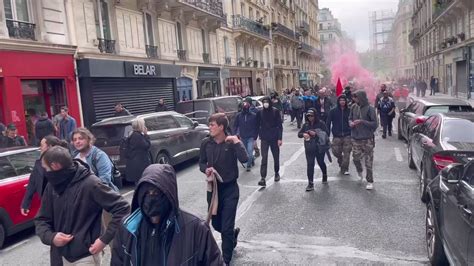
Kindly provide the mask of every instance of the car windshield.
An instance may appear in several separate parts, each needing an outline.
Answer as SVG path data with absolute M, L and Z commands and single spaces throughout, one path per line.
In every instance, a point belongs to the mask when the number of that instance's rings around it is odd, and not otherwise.
M 447 142 L 468 143 L 474 143 L 474 134 L 471 133 L 474 132 L 474 122 L 462 119 L 450 119 L 445 122 L 442 130 L 441 139 Z
M 129 135 L 132 130 L 131 125 L 125 124 L 117 124 L 115 125 L 109 125 L 92 127 L 91 132 L 95 135 L 96 139 L 95 145 L 99 147 L 114 146 L 119 146 L 123 138 Z
M 473 110 L 471 106 L 460 106 L 454 105 L 452 106 L 446 105 L 442 106 L 432 106 L 427 108 L 424 115 L 426 116 L 430 116 L 434 114 L 444 113 L 451 112 L 472 112 Z
M 238 102 L 237 98 L 223 98 L 221 99 L 216 99 L 215 102 L 216 111 L 219 113 L 232 112 L 236 112 L 238 111 L 239 101 Z

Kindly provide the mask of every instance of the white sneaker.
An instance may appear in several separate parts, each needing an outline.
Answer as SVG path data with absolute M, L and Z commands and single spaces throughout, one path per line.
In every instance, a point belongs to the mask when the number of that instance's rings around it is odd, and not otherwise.
M 366 190 L 372 190 L 374 188 L 373 183 L 368 183 L 366 186 Z
M 361 172 L 358 172 L 358 176 L 360 180 L 360 182 L 363 182 L 364 180 L 364 178 Z
M 344 174 L 345 175 L 350 175 L 350 172 L 349 171 L 345 171 Z

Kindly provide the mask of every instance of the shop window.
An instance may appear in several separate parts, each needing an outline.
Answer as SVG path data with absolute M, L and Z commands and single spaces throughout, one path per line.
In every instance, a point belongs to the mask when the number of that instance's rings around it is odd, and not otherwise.
M 98 8 L 94 10 L 96 10 L 96 29 L 98 38 L 104 39 L 107 40 L 111 40 L 112 37 L 111 32 L 109 17 L 109 6 L 107 1 L 105 0 L 97 0 L 97 4 Z

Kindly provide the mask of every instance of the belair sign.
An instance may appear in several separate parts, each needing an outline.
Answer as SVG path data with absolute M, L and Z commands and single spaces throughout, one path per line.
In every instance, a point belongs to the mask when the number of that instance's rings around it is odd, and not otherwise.
M 161 70 L 160 65 L 156 64 L 141 63 L 131 62 L 124 62 L 125 66 L 125 76 L 128 77 L 138 77 L 142 78 L 146 77 L 155 78 L 160 77 L 160 72 Z

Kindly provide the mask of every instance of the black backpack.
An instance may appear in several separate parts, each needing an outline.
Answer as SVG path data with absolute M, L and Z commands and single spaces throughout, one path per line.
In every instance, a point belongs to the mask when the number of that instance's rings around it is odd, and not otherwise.
M 112 165 L 111 176 L 112 182 L 117 188 L 121 189 L 123 185 L 122 183 L 122 179 L 120 171 L 119 172 L 118 168 L 113 160 L 106 154 L 108 158 Z M 95 174 L 96 172 L 97 174 L 96 162 L 97 164 L 97 152 L 93 155 L 92 159 L 92 163 L 91 167 L 93 168 Z

